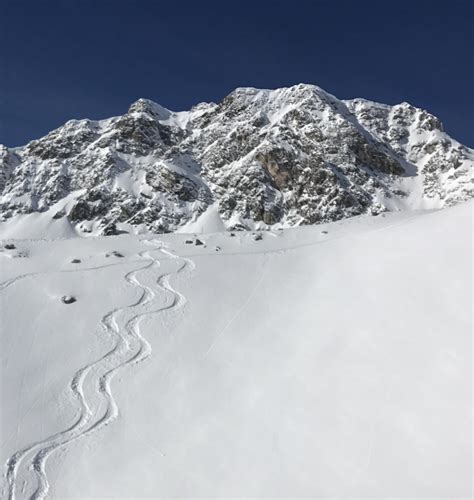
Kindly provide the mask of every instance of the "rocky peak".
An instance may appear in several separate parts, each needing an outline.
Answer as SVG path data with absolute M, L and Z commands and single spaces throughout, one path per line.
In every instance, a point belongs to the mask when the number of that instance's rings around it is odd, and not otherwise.
M 141 98 L 136 101 L 129 107 L 128 114 L 145 113 L 157 120 L 165 120 L 169 118 L 171 114 L 171 111 L 156 103 L 148 99 Z

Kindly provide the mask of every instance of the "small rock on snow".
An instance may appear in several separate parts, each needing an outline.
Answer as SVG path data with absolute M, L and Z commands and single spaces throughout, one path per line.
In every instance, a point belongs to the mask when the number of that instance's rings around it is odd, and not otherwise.
M 61 301 L 66 304 L 70 304 L 76 302 L 77 299 L 73 296 L 65 295 L 67 296 L 62 296 Z
M 56 220 L 61 218 L 65 216 L 66 214 L 64 210 L 61 210 L 57 212 L 51 217 Z
M 124 257 L 124 255 L 123 254 L 119 252 L 114 250 L 114 251 L 111 252 L 106 254 L 105 256 L 108 257 L 112 256 L 119 257 Z

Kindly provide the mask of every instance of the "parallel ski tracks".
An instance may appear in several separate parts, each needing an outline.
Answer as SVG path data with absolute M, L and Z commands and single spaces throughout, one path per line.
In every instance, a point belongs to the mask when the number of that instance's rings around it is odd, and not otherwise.
M 66 448 L 70 443 L 96 432 L 113 422 L 119 415 L 119 409 L 113 395 L 111 384 L 114 377 L 125 367 L 141 362 L 150 356 L 152 350 L 149 342 L 140 333 L 140 322 L 146 316 L 181 307 L 186 303 L 185 297 L 170 285 L 170 276 L 194 269 L 194 264 L 190 259 L 179 257 L 170 252 L 157 240 L 145 240 L 152 248 L 140 252 L 139 256 L 145 260 L 145 264 L 127 273 L 124 278 L 129 284 L 141 290 L 140 296 L 136 302 L 128 306 L 116 308 L 103 316 L 100 323 L 101 328 L 113 339 L 113 346 L 101 357 L 77 370 L 69 384 L 71 403 L 77 408 L 78 414 L 75 421 L 66 429 L 31 444 L 13 454 L 6 463 L 5 484 L 3 494 L 10 500 L 21 498 L 29 498 L 33 500 L 42 500 L 47 497 L 50 487 L 46 472 L 46 464 L 49 457 L 60 448 Z M 152 255 L 157 252 L 180 263 L 178 269 L 160 274 L 160 260 Z M 165 304 L 155 305 L 157 287 L 163 291 L 168 298 Z M 151 286 L 140 281 L 138 276 L 146 271 L 154 277 Z M 24 275 L 0 284 L 1 290 L 28 276 Z

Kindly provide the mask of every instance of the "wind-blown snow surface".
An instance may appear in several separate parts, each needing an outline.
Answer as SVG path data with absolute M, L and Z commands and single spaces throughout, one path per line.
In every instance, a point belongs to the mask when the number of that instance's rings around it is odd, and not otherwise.
M 43 497 L 259 497 L 471 497 L 471 448 L 472 202 L 441 211 L 355 218 L 331 224 L 264 233 L 261 241 L 247 232 L 199 235 L 205 246 L 185 244 L 193 235 L 135 236 L 53 240 L 14 240 L 16 248 L 0 252 L 2 392 L 1 459 L 6 464 L 2 496 L 14 491 L 16 498 Z M 67 305 L 60 301 L 61 295 L 75 295 L 77 302 Z

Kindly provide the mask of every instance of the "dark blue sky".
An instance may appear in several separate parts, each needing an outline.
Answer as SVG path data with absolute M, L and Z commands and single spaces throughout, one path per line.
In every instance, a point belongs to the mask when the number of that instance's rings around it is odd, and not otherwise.
M 428 110 L 441 118 L 449 134 L 469 145 L 474 146 L 473 43 L 473 0 L 399 0 L 395 1 L 369 0 L 218 1 L 100 0 L 2 0 L 0 8 L 0 142 L 14 147 L 41 136 L 71 118 L 101 118 L 124 113 L 137 97 L 148 97 L 173 110 L 182 110 L 202 101 L 218 101 L 237 86 L 273 88 L 303 82 L 316 84 L 340 98 L 362 97 L 391 104 L 406 101 Z

